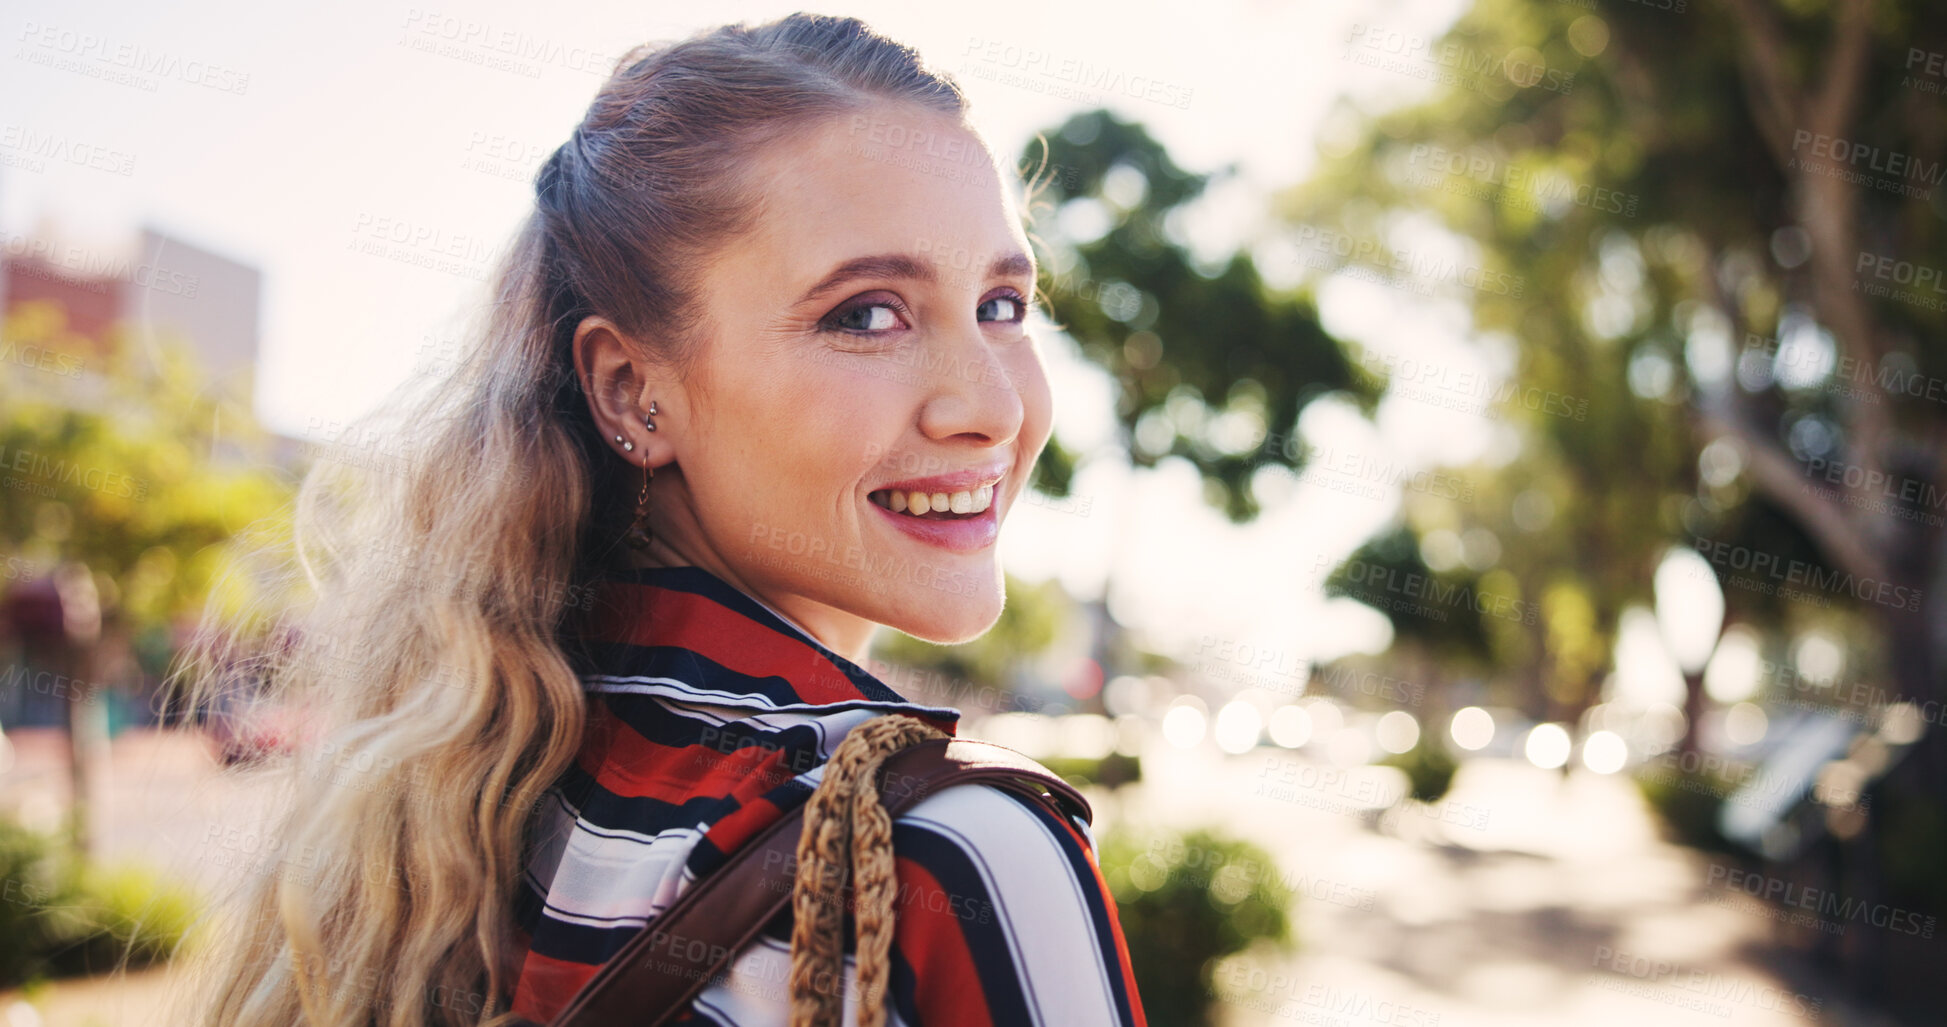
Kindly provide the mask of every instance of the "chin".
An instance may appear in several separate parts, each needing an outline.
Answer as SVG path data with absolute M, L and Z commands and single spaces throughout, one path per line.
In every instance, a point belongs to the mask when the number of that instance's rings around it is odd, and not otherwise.
M 1001 615 L 1005 599 L 1003 590 L 998 582 L 969 594 L 956 594 L 925 588 L 915 590 L 913 594 L 901 598 L 902 608 L 897 616 L 882 622 L 904 633 L 927 642 L 943 645 L 953 645 L 972 641 L 991 629 Z

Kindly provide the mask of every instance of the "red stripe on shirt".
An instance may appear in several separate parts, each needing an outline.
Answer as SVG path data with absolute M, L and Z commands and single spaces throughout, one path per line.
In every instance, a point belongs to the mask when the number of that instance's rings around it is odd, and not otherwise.
M 925 902 L 922 897 L 943 894 L 946 890 L 921 862 L 901 855 L 894 860 L 899 887 L 895 906 L 896 925 L 893 942 L 922 985 L 915 994 L 916 1008 L 924 1027 L 994 1027 L 984 992 L 982 982 L 963 933 L 962 921 L 947 902 Z
M 525 958 L 514 1002 L 514 1011 L 525 1017 L 544 1023 L 552 1019 L 599 970 L 598 966 L 554 959 L 529 951 Z
M 747 801 L 797 776 L 798 771 L 788 767 L 783 749 L 759 745 L 740 746 L 727 752 L 710 745 L 668 746 L 656 744 L 624 724 L 614 735 L 594 776 L 602 787 L 622 797 L 649 798 L 676 804 L 695 798 L 735 796 Z
M 732 855 L 752 836 L 781 817 L 784 811 L 771 802 L 761 799 L 752 799 L 708 829 L 703 837 L 727 855 Z

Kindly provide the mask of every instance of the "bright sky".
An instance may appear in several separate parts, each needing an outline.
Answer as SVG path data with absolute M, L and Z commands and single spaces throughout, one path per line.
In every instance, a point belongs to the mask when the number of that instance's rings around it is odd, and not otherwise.
M 0 19 L 0 230 L 114 248 L 145 223 L 261 268 L 266 280 L 258 413 L 272 427 L 301 438 L 360 414 L 453 334 L 445 325 L 479 299 L 469 278 L 356 251 L 362 228 L 392 218 L 437 233 L 468 267 L 484 267 L 530 203 L 533 169 L 568 133 L 616 56 L 631 45 L 726 21 L 763 21 L 800 8 L 792 3 L 477 4 L 458 6 L 350 2 L 307 11 L 240 3 L 137 4 L 128 0 L 31 1 Z M 1146 124 L 1184 166 L 1207 172 L 1237 162 L 1240 180 L 1213 193 L 1190 220 L 1192 243 L 1211 255 L 1259 243 L 1265 190 L 1300 180 L 1316 158 L 1315 138 L 1338 96 L 1371 108 L 1412 99 L 1428 86 L 1416 77 L 1347 60 L 1354 31 L 1433 37 L 1459 12 L 1459 0 L 1381 2 L 1216 0 L 1196 5 L 1193 27 L 1179 2 L 1056 4 L 1000 0 L 961 6 L 861 0 L 842 7 L 958 74 L 984 132 L 1005 155 L 1088 103 L 969 72 L 987 54 L 1031 49 L 1191 91 L 1187 109 L 1116 94 L 1107 105 Z M 1255 524 L 1235 529 L 1205 505 L 1187 465 L 1137 475 L 1108 458 L 1083 473 L 1073 504 L 1019 507 L 1003 538 L 1008 569 L 1032 580 L 1055 575 L 1084 598 L 1109 592 L 1112 611 L 1158 649 L 1189 658 L 1211 637 L 1310 658 L 1381 648 L 1390 636 L 1383 618 L 1354 603 L 1326 603 L 1315 583 L 1398 508 L 1397 489 L 1364 499 L 1316 479 L 1266 481 L 1274 502 Z M 1334 278 L 1320 294 L 1328 329 L 1384 352 L 1504 372 L 1494 348 L 1478 346 L 1460 307 L 1362 281 Z M 1503 440 L 1485 417 L 1389 398 L 1375 423 L 1320 405 L 1305 420 L 1307 437 L 1340 453 L 1423 463 L 1476 459 Z M 1090 449 L 1112 440 L 1108 380 L 1046 331 L 1064 441 Z M 52 162 L 37 173 L 5 158 L 23 131 L 114 151 L 127 175 Z M 467 33 L 561 56 L 495 68 L 493 47 L 447 39 Z M 116 71 L 115 54 L 171 74 L 142 74 L 150 89 L 74 70 Z M 1267 279 L 1296 278 L 1286 267 L 1265 266 Z

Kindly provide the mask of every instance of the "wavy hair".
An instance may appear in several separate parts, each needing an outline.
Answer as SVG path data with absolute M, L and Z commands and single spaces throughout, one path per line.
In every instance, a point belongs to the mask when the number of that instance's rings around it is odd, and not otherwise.
M 954 79 L 855 19 L 799 13 L 764 24 L 724 26 L 625 53 L 571 136 L 538 170 L 535 205 L 494 272 L 490 301 L 467 333 L 468 351 L 450 376 L 402 392 L 350 436 L 374 442 L 312 467 L 296 497 L 283 594 L 303 596 L 242 617 L 209 615 L 178 679 L 195 709 L 242 683 L 282 706 L 310 708 L 320 733 L 275 767 L 284 803 L 267 835 L 280 858 L 245 875 L 208 924 L 213 943 L 195 955 L 195 1022 L 213 1027 L 409 1027 L 506 1023 L 516 967 L 505 962 L 531 810 L 576 756 L 587 701 L 574 671 L 574 614 L 604 571 L 618 565 L 640 471 L 616 458 L 597 430 L 572 361 L 572 336 L 583 316 L 604 315 L 681 374 L 701 336 L 696 270 L 762 215 L 744 172 L 760 149 L 790 131 L 892 100 L 965 118 L 967 103 Z

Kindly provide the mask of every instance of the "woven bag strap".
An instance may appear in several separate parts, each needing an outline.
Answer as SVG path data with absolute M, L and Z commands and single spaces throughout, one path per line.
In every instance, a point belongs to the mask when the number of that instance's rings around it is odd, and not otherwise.
M 693 885 L 600 968 L 548 1027 L 659 1027 L 688 1005 L 777 914 L 792 903 L 806 807 L 801 804 L 742 844 L 724 865 Z M 958 784 L 983 783 L 1008 788 L 1043 803 L 1060 815 L 1092 822 L 1092 809 L 1080 792 L 1027 755 L 996 743 L 964 738 L 937 738 L 915 743 L 888 756 L 876 771 L 879 798 L 888 817 L 895 817 L 929 795 Z

